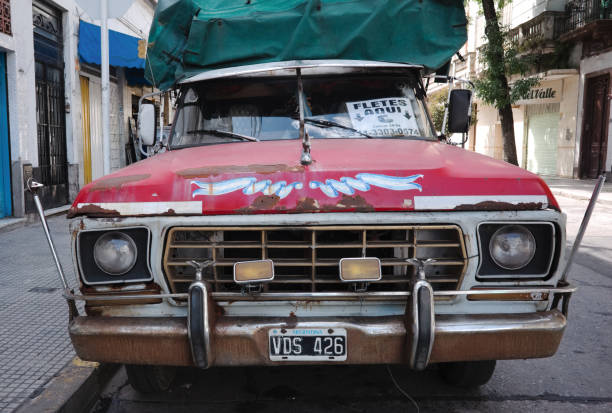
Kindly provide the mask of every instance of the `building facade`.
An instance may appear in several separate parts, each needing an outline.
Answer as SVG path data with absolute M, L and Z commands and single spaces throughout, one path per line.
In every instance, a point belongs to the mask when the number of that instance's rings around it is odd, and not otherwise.
M 520 56 L 528 57 L 532 63 L 530 76 L 537 77 L 541 83 L 513 105 L 514 126 L 519 166 L 541 175 L 580 178 L 592 178 L 602 173 L 610 174 L 612 166 L 612 149 L 607 144 L 612 132 L 609 103 L 612 62 L 612 16 L 599 0 L 516 0 L 506 5 L 501 13 L 503 25 L 510 28 L 510 37 L 517 46 Z M 476 98 L 476 121 L 469 134 L 467 148 L 503 160 L 503 146 L 501 126 L 497 110 Z M 451 75 L 476 79 L 484 68 L 478 51 L 485 41 L 484 34 L 485 22 L 475 2 L 470 2 L 467 8 L 469 16 L 468 41 L 461 51 L 462 59 L 454 58 L 451 64 Z
M 0 0 L 0 164 L 2 179 L 0 186 L 0 216 L 20 216 L 33 211 L 32 199 L 24 188 L 30 175 L 45 185 L 40 196 L 46 208 L 62 207 L 70 202 L 84 183 L 101 176 L 98 157 L 102 153 L 100 109 L 100 70 L 98 65 L 86 62 L 82 60 L 80 31 L 82 22 L 96 24 L 73 0 Z M 117 169 L 126 164 L 125 144 L 128 136 L 128 121 L 132 114 L 132 98 L 149 91 L 141 82 L 130 82 L 129 79 L 138 78 L 128 67 L 112 67 L 111 72 L 111 106 L 112 168 Z M 136 0 L 122 18 L 109 20 L 109 29 L 137 39 L 146 39 L 156 4 L 154 0 Z

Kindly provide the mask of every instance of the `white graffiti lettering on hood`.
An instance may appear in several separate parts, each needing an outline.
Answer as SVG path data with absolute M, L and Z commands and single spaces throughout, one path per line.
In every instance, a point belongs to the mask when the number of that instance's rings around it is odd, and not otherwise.
M 419 174 L 403 177 L 399 177 L 380 174 L 366 173 L 360 173 L 353 177 L 342 177 L 338 180 L 334 179 L 327 179 L 323 182 L 315 180 L 309 181 L 309 188 L 314 189 L 319 189 L 329 197 L 337 197 L 341 194 L 352 195 L 357 191 L 368 192 L 372 186 L 397 191 L 415 190 L 422 191 L 422 185 L 414 182 L 425 175 Z M 305 187 L 301 181 L 289 183 L 285 181 L 272 182 L 272 180 L 259 180 L 254 177 L 244 177 L 215 182 L 204 182 L 192 179 L 191 184 L 198 187 L 192 191 L 192 198 L 199 196 L 214 196 L 226 194 L 240 190 L 246 195 L 253 195 L 260 192 L 265 195 L 275 195 L 282 199 L 286 197 L 294 190 L 300 190 Z

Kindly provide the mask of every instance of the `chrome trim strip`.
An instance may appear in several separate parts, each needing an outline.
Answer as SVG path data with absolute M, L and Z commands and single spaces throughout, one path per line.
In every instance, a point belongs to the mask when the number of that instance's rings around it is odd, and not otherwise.
M 516 205 L 523 203 L 541 203 L 540 209 L 544 210 L 548 208 L 548 199 L 546 195 L 475 195 L 453 196 L 417 196 L 414 196 L 414 210 L 451 210 L 463 205 L 473 205 L 485 202 L 495 202 L 506 203 Z
M 313 300 L 343 300 L 347 299 L 384 300 L 404 300 L 412 294 L 407 291 L 401 292 L 375 292 L 353 293 L 349 292 L 343 293 L 260 293 L 256 295 L 246 295 L 239 293 L 211 293 L 212 298 L 218 301 L 239 301 L 243 300 L 258 301 Z M 567 287 L 535 288 L 479 290 L 436 291 L 433 296 L 474 295 L 525 293 L 553 293 L 566 294 L 575 292 L 577 288 L 571 285 Z M 150 299 L 159 298 L 188 299 L 188 293 L 173 293 L 138 295 L 82 295 L 64 292 L 63 296 L 68 300 L 88 301 L 107 300 L 119 300 Z
M 77 210 L 89 206 L 93 206 L 117 212 L 117 214 L 122 216 L 157 215 L 167 213 L 171 210 L 177 215 L 186 214 L 202 214 L 202 200 L 197 201 L 147 202 L 90 202 L 77 204 Z
M 114 228 L 146 225 L 165 232 L 172 227 L 183 226 L 187 227 L 200 226 L 229 226 L 236 227 L 243 226 L 248 228 L 256 226 L 315 226 L 330 225 L 334 226 L 343 225 L 353 226 L 360 225 L 424 225 L 423 221 L 428 225 L 456 225 L 462 228 L 464 232 L 471 231 L 479 222 L 496 221 L 507 221 L 511 219 L 519 219 L 523 221 L 548 222 L 563 222 L 563 214 L 557 211 L 550 209 L 546 210 L 522 211 L 454 211 L 450 215 L 448 211 L 440 212 L 347 212 L 329 213 L 263 214 L 241 215 L 234 214 L 218 215 L 184 216 L 169 216 L 110 218 L 92 218 L 80 216 L 72 219 L 70 227 L 72 231 L 80 231 L 81 224 L 87 228 L 107 229 L 111 221 Z
M 188 299 L 188 293 L 172 294 L 167 293 L 161 294 L 123 295 L 86 295 L 70 293 L 64 293 L 63 296 L 66 300 L 83 301 L 111 301 L 120 300 L 151 299 L 176 298 L 181 299 Z
M 192 76 L 179 82 L 179 84 L 184 84 L 207 80 L 236 76 L 253 75 L 264 72 L 281 71 L 292 71 L 296 69 L 321 68 L 341 68 L 364 69 L 376 68 L 399 69 L 422 69 L 423 66 L 417 65 L 398 63 L 374 61 L 333 59 L 331 60 L 297 60 L 278 62 L 271 62 L 258 64 L 239 66 L 228 68 L 212 70 Z

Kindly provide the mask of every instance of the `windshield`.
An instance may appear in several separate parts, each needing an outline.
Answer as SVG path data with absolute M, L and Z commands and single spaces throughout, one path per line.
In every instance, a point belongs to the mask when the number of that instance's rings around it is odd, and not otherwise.
M 299 113 L 296 78 L 257 78 L 216 80 L 187 85 L 182 90 L 170 143 L 173 148 L 249 140 L 278 140 L 299 138 Z M 434 133 L 426 113 L 424 102 L 414 93 L 417 86 L 416 77 L 408 76 L 345 76 L 303 78 L 304 112 L 307 133 L 314 139 L 353 138 L 394 138 L 433 139 Z

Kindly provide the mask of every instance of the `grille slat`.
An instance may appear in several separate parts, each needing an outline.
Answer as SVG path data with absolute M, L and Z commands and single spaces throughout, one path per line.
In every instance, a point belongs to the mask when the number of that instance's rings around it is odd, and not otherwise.
M 191 260 L 201 261 L 212 260 L 216 263 L 204 271 L 203 278 L 212 284 L 213 292 L 240 292 L 240 287 L 233 282 L 233 266 L 235 262 L 269 258 L 275 262 L 275 279 L 265 285 L 265 292 L 348 292 L 352 287 L 339 279 L 338 271 L 339 259 L 348 257 L 372 256 L 380 258 L 383 277 L 381 281 L 370 283 L 368 291 L 407 291 L 414 272 L 414 267 L 406 262 L 407 258 L 434 258 L 439 261 L 427 267 L 427 277 L 436 290 L 451 290 L 457 288 L 463 276 L 467 262 L 461 229 L 455 225 L 393 225 L 381 226 L 286 227 L 176 227 L 169 230 L 164 251 L 163 268 L 172 292 L 186 292 L 195 275 L 194 270 L 187 262 Z

